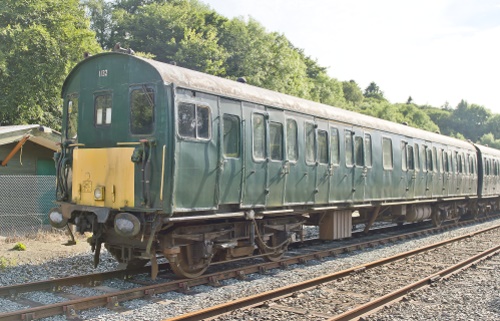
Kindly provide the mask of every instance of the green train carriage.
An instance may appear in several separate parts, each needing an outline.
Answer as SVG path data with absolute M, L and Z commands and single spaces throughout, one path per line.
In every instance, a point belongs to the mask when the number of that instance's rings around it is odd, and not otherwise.
M 301 239 L 303 224 L 318 225 L 322 239 L 337 239 L 350 237 L 353 223 L 364 223 L 367 230 L 375 220 L 403 223 L 433 219 L 435 224 L 459 217 L 470 210 L 471 199 L 477 199 L 478 187 L 477 155 L 474 145 L 455 139 L 286 95 L 241 83 L 122 53 L 104 53 L 87 58 L 76 66 L 63 85 L 64 111 L 62 150 L 57 156 L 59 206 L 49 213 L 54 227 L 73 223 L 79 232 L 92 232 L 91 244 L 95 251 L 97 264 L 102 243 L 122 263 L 129 267 L 142 265 L 151 259 L 155 270 L 157 256 L 166 256 L 177 275 L 192 277 L 203 273 L 211 262 L 259 254 L 270 260 L 279 259 L 291 242 Z

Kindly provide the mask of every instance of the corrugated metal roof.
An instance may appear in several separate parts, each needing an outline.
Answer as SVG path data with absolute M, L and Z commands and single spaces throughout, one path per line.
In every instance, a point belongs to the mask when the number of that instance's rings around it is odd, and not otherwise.
M 476 147 L 480 150 L 483 155 L 487 155 L 491 156 L 500 157 L 500 151 L 497 149 L 496 149 L 486 146 L 478 144 L 475 144 Z
M 4 126 L 0 126 L 0 136 L 2 136 L 5 134 L 7 134 L 17 132 L 28 131 L 34 128 L 37 128 L 41 126 L 39 125 L 36 124 L 32 125 L 18 125 Z
M 65 80 L 62 94 L 69 80 L 78 69 L 88 61 L 111 55 L 126 55 L 131 59 L 139 59 L 155 68 L 166 84 L 175 84 L 176 86 L 244 101 L 301 113 L 353 125 L 372 130 L 380 130 L 409 137 L 414 137 L 468 149 L 475 150 L 471 143 L 443 135 L 396 123 L 366 115 L 315 102 L 250 85 L 241 83 L 228 79 L 218 77 L 157 61 L 127 54 L 114 52 L 107 52 L 92 56 L 78 63 Z
M 443 135 L 400 124 L 358 113 L 296 97 L 262 88 L 207 74 L 141 57 L 136 57 L 155 67 L 165 82 L 174 84 L 178 87 L 183 87 L 230 98 L 241 100 L 315 116 L 357 126 L 368 129 L 380 130 L 405 136 L 418 138 L 473 150 L 473 146 L 468 142 Z
M 40 145 L 46 148 L 56 151 L 59 149 L 58 143 L 60 143 L 61 137 L 60 133 L 54 131 L 49 128 L 34 124 L 35 125 L 20 125 L 4 126 L 0 126 L 0 146 L 20 141 L 24 136 L 29 135 L 29 140 L 36 144 Z

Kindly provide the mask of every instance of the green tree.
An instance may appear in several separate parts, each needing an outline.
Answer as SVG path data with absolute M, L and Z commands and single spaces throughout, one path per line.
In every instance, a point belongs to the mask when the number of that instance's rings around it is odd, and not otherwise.
M 186 30 L 184 39 L 181 40 L 178 45 L 178 50 L 173 57 L 177 64 L 181 66 L 215 75 L 225 75 L 225 71 L 224 67 L 227 56 L 227 54 L 224 48 L 220 47 L 217 42 L 216 30 L 205 32 L 205 36 L 193 30 Z
M 342 84 L 343 92 L 345 100 L 355 106 L 360 103 L 363 99 L 363 94 L 360 88 L 357 83 L 353 80 L 342 82 Z
M 480 138 L 479 143 L 483 145 L 498 149 L 500 149 L 500 139 L 495 139 L 495 137 L 492 133 L 488 133 L 486 134 L 485 134 Z
M 186 47 L 192 48 L 191 44 L 197 42 L 199 38 L 215 40 L 217 35 L 214 31 L 214 26 L 216 30 L 225 20 L 207 6 L 195 0 L 177 1 L 119 1 L 112 13 L 112 42 L 119 42 L 125 47 L 129 47 L 135 50 L 153 54 L 158 61 L 170 62 L 181 56 L 177 53 L 181 47 L 192 55 L 192 51 Z M 123 5 L 132 3 L 132 7 Z M 213 48 L 213 44 L 206 46 Z M 212 60 L 220 58 L 214 56 Z
M 97 52 L 101 50 L 95 39 L 95 35 L 89 28 L 89 22 L 85 17 L 84 11 L 77 0 L 60 1 L 56 0 L 29 0 L 25 1 L 5 0 L 0 4 L 0 95 L 0 121 L 1 125 L 36 123 L 49 126 L 56 129 L 60 127 L 61 117 L 61 110 L 60 89 L 66 75 L 75 64 L 82 59 L 84 51 Z
M 371 82 L 367 88 L 366 88 L 364 93 L 364 97 L 369 98 L 374 98 L 380 100 L 385 100 L 384 94 L 383 92 L 375 82 Z
M 439 128 L 423 110 L 412 104 L 395 104 L 395 106 L 398 110 L 398 112 L 402 114 L 406 123 L 411 126 L 433 132 L 439 131 Z
M 113 3 L 109 1 L 103 0 L 86 0 L 82 2 L 86 9 L 87 15 L 90 20 L 90 28 L 95 32 L 97 41 L 98 41 L 102 48 L 107 49 L 112 48 L 113 44 L 111 43 L 112 39 L 112 21 Z
M 424 106 L 422 109 L 439 128 L 440 133 L 446 135 L 451 136 L 455 131 L 452 125 L 452 111 L 434 107 L 428 106 Z
M 487 120 L 486 125 L 486 127 L 485 131 L 489 133 L 493 134 L 496 139 L 500 139 L 500 114 L 494 114 Z
M 462 100 L 457 106 L 457 108 L 453 111 L 452 116 L 452 125 L 455 132 L 459 132 L 463 134 L 466 138 L 471 140 L 475 142 L 479 140 L 485 133 L 487 121 L 491 115 L 491 112 L 482 106 L 474 104 L 468 104 L 466 100 Z

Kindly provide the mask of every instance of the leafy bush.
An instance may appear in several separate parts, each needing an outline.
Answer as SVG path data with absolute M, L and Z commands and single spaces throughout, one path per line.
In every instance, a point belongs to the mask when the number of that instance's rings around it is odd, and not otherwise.
M 13 247 L 13 250 L 20 251 L 24 251 L 26 250 L 26 246 L 23 243 L 19 242 Z

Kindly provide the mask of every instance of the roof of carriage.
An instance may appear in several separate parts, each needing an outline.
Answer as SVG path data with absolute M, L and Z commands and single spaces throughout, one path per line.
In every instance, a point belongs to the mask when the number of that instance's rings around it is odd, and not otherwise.
M 382 130 L 390 133 L 394 133 L 408 137 L 413 137 L 454 146 L 471 150 L 476 150 L 471 143 L 443 135 L 396 123 L 366 115 L 311 101 L 232 80 L 219 77 L 173 65 L 141 57 L 115 52 L 107 52 L 92 56 L 80 62 L 71 72 L 68 76 L 63 87 L 63 92 L 68 80 L 77 69 L 87 61 L 111 55 L 128 55 L 130 60 L 140 60 L 154 68 L 166 84 L 175 84 L 175 86 L 239 100 L 282 109 L 358 126 L 368 129 Z

